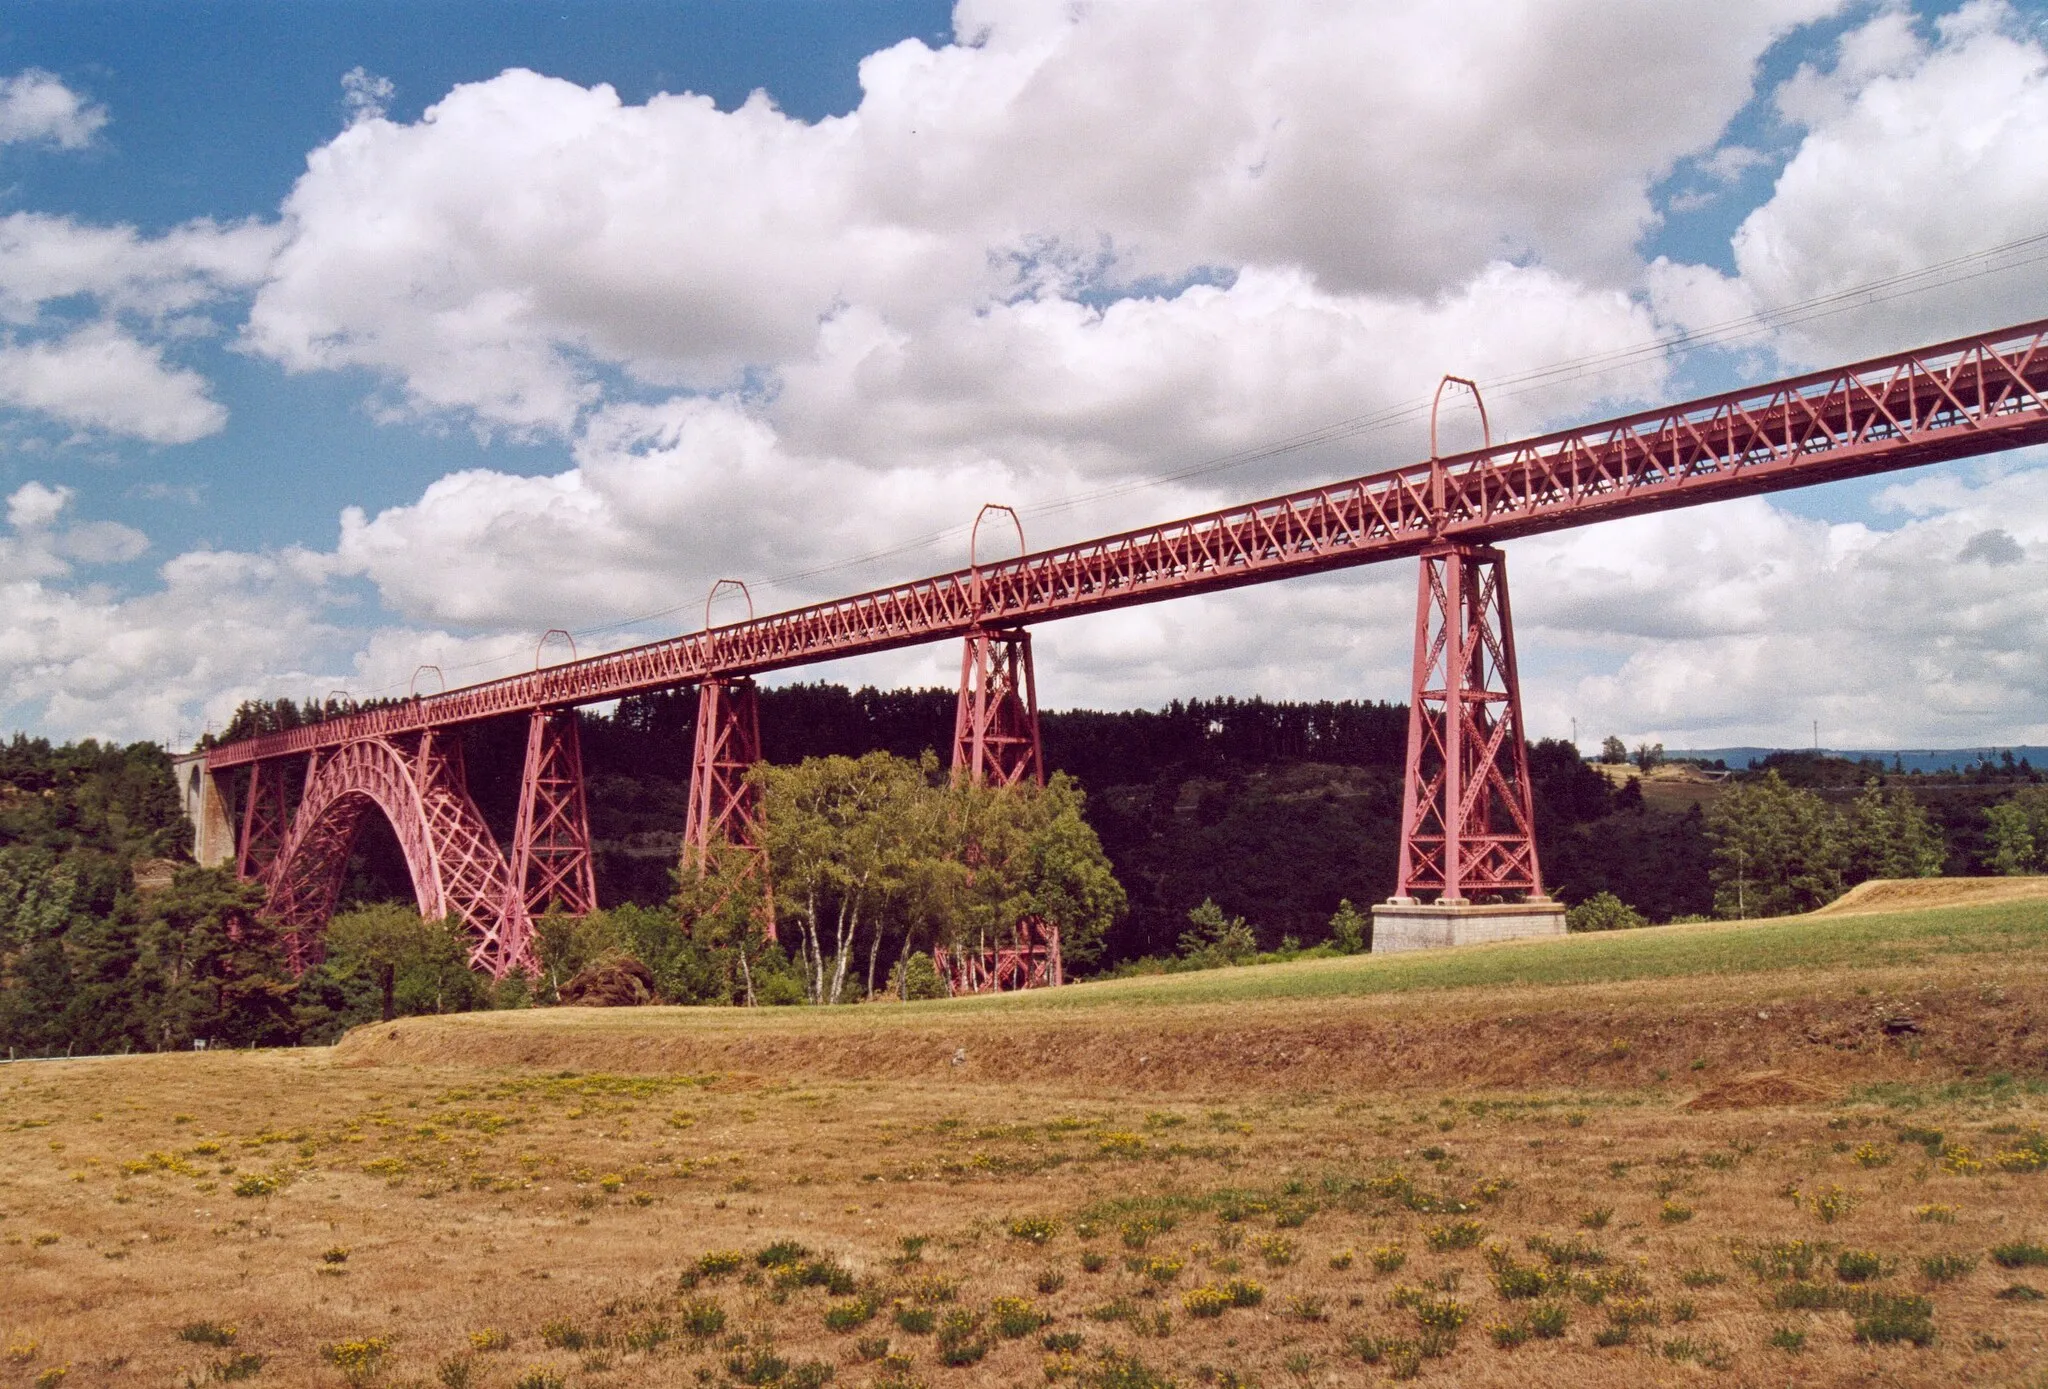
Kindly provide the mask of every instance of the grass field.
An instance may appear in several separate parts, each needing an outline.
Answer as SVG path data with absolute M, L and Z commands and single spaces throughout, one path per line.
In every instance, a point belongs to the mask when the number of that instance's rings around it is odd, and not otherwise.
M 0 1384 L 781 1385 L 1311 1386 L 1410 1378 L 1459 1385 L 2037 1384 L 2048 1365 L 2048 1065 L 2048 897 L 2037 882 L 1949 907 L 1879 891 L 1812 918 L 1106 983 L 1016 998 L 822 1011 L 576 1010 L 412 1020 L 358 1031 L 336 1049 L 0 1066 Z

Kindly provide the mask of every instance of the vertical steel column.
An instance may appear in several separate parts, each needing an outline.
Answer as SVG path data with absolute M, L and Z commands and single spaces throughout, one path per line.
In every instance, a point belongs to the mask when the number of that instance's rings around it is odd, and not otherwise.
M 511 863 L 511 888 L 532 916 L 557 907 L 571 916 L 583 916 L 597 907 L 584 782 L 580 758 L 579 720 L 575 710 L 536 710 L 529 716 L 529 729 Z
M 747 771 L 761 759 L 757 688 L 750 678 L 715 677 L 700 683 L 690 793 L 683 845 L 683 868 L 701 877 L 720 868 L 713 845 L 721 842 L 739 851 L 733 890 L 756 878 L 764 901 L 763 932 L 772 941 L 776 935 L 766 856 L 762 846 L 759 789 L 747 780 Z
M 1044 772 L 1029 631 L 1022 629 L 975 630 L 965 637 L 951 768 L 954 779 L 1006 788 L 1024 782 L 1043 786 Z
M 1446 543 L 1421 555 L 1400 852 L 1396 896 L 1411 900 L 1427 892 L 1446 904 L 1513 893 L 1542 898 L 1504 555 L 1491 547 Z

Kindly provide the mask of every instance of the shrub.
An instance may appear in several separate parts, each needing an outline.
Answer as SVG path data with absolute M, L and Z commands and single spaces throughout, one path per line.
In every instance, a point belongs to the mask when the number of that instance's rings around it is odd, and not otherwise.
M 2003 1289 L 1995 1295 L 2000 1300 L 2019 1302 L 2037 1302 L 2048 1300 L 2048 1295 L 2029 1285 L 2023 1284 L 2012 1284 Z
M 1240 1308 L 1257 1306 L 1264 1300 L 1265 1289 L 1258 1283 L 1241 1279 L 1232 1279 L 1223 1286 L 1223 1290 L 1229 1298 L 1232 1306 Z
M 1015 1297 L 1000 1297 L 991 1302 L 990 1313 L 996 1332 L 1005 1339 L 1017 1339 L 1028 1335 L 1042 1327 L 1050 1319 L 1029 1300 Z
M 1150 1368 L 1135 1356 L 1106 1349 L 1099 1353 L 1096 1364 L 1079 1377 L 1080 1389 L 1175 1389 L 1174 1382 Z
M 1221 1289 L 1213 1286 L 1203 1286 L 1190 1291 L 1182 1297 L 1183 1310 L 1190 1316 L 1203 1319 L 1218 1318 L 1233 1305 L 1228 1294 Z
M 2029 1241 L 2016 1241 L 1991 1248 L 1991 1257 L 2000 1267 L 2013 1268 L 2048 1266 L 2048 1247 Z
M 1594 1207 L 1581 1212 L 1578 1218 L 1580 1225 L 1587 1229 L 1597 1231 L 1605 1229 L 1611 1220 L 1614 1212 L 1612 1207 Z
M 911 1334 L 930 1334 L 936 1325 L 938 1315 L 933 1309 L 909 1304 L 897 1304 L 893 1314 L 894 1324 L 901 1330 Z
M 1080 1265 L 1083 1271 L 1089 1273 L 1098 1273 L 1107 1265 L 1107 1257 L 1097 1251 L 1084 1251 L 1080 1257 Z
M 179 1339 L 187 1342 L 225 1348 L 235 1344 L 238 1333 L 236 1327 L 208 1321 L 199 1321 L 185 1324 L 178 1332 Z
M 1844 1283 L 1863 1283 L 1882 1276 L 1887 1271 L 1885 1263 L 1876 1253 L 1868 1251 L 1844 1250 L 1836 1257 L 1836 1277 Z
M 1530 1337 L 1531 1333 L 1526 1323 L 1520 1321 L 1509 1323 L 1496 1323 L 1488 1328 L 1488 1335 L 1497 1348 L 1512 1349 L 1525 1343 Z
M 1942 1204 L 1926 1204 L 1914 1208 L 1914 1215 L 1920 1223 L 1936 1223 L 1953 1224 L 1957 1210 L 1954 1206 Z
M 1648 924 L 1645 917 L 1610 892 L 1602 891 L 1567 911 L 1567 930 L 1574 933 L 1642 928 Z
M 763 1269 L 783 1268 L 797 1265 L 809 1257 L 811 1252 L 806 1246 L 791 1240 L 782 1240 L 770 1244 L 754 1254 L 754 1262 Z
M 237 1382 L 259 1376 L 267 1358 L 257 1353 L 241 1353 L 215 1364 L 211 1370 L 211 1376 L 223 1382 Z
M 680 1308 L 680 1323 L 684 1331 L 694 1339 L 706 1340 L 721 1333 L 725 1328 L 727 1320 L 725 1311 L 716 1300 L 706 1298 L 692 1298 Z
M 742 1351 L 729 1356 L 725 1364 L 728 1375 L 738 1383 L 753 1386 L 768 1385 L 782 1380 L 791 1368 L 789 1362 L 764 1346 L 751 1351 Z
M 1010 1222 L 1008 1230 L 1011 1237 L 1036 1245 L 1042 1246 L 1055 1237 L 1063 1227 L 1058 1219 L 1042 1217 L 1021 1217 Z
M 1298 1252 L 1293 1242 L 1285 1237 L 1275 1235 L 1260 1239 L 1258 1243 L 1259 1252 L 1264 1260 L 1269 1266 L 1282 1267 L 1292 1264 L 1298 1256 Z
M 1945 1253 L 1923 1257 L 1919 1263 L 1920 1272 L 1927 1280 L 1934 1283 L 1943 1283 L 1953 1281 L 1966 1275 L 1975 1269 L 1977 1261 L 1974 1257 L 1956 1253 Z
M 1425 1242 L 1432 1251 L 1443 1252 L 1469 1249 L 1478 1245 L 1484 1236 L 1484 1226 L 1478 1222 L 1467 1220 L 1458 1220 L 1430 1227 L 1424 1233 Z
M 1804 1349 L 1807 1335 L 1802 1331 L 1782 1327 L 1774 1330 L 1768 1339 L 1768 1344 L 1774 1348 L 1791 1353 L 1798 1353 Z
M 390 1346 L 390 1341 L 380 1337 L 370 1337 L 327 1345 L 321 1348 L 322 1356 L 340 1372 L 346 1382 L 352 1386 L 363 1386 L 374 1382 L 381 1363 Z
M 740 1250 L 710 1251 L 698 1257 L 693 1269 L 700 1278 L 716 1279 L 738 1272 L 744 1265 L 746 1257 Z
M 1669 1224 L 1683 1223 L 1692 1219 L 1695 1213 L 1692 1207 L 1673 1201 L 1667 1200 L 1660 1206 L 1659 1217 L 1661 1222 Z
M 1838 1186 L 1830 1185 L 1810 1195 L 1809 1202 L 1814 1213 L 1824 1223 L 1832 1224 L 1848 1214 L 1854 1203 L 1854 1197 Z
M 510 1335 L 494 1327 L 470 1332 L 468 1339 L 473 1350 L 480 1352 L 497 1352 L 509 1349 L 512 1343 Z
M 1035 1290 L 1043 1295 L 1053 1295 L 1062 1290 L 1066 1281 L 1064 1275 L 1055 1270 L 1048 1269 L 1039 1274 L 1035 1283 Z
M 1318 1323 L 1329 1320 L 1325 1303 L 1320 1298 L 1304 1295 L 1297 1295 L 1289 1298 L 1287 1306 L 1287 1315 L 1292 1319 L 1305 1322 Z
M 251 1198 L 269 1196 L 282 1189 L 286 1183 L 284 1178 L 277 1174 L 249 1174 L 237 1181 L 233 1188 L 233 1194 L 238 1197 Z
M 869 1297 L 857 1297 L 828 1307 L 823 1318 L 825 1326 L 830 1330 L 841 1333 L 853 1331 L 873 1319 L 878 1309 L 875 1300 Z
M 1379 1246 L 1371 1250 L 1367 1255 L 1368 1261 L 1377 1272 L 1384 1274 L 1390 1274 L 1398 1271 L 1405 1265 L 1407 1257 L 1404 1247 L 1392 1244 Z
M 1935 1337 L 1931 1303 L 1927 1298 L 1913 1295 L 1878 1295 L 1871 1297 L 1864 1311 L 1852 1322 L 1852 1334 L 1858 1343 L 1893 1344 L 1904 1342 L 1923 1347 L 1932 1343 Z
M 957 1309 L 947 1313 L 939 1325 L 935 1346 L 935 1353 L 940 1363 L 953 1368 L 979 1363 L 992 1347 L 992 1341 L 981 1331 L 981 1316 Z
M 551 1348 L 578 1351 L 585 1349 L 590 1345 L 590 1337 L 568 1319 L 556 1319 L 544 1323 L 539 1330 L 543 1344 Z
M 560 1373 L 548 1367 L 542 1366 L 534 1366 L 528 1368 L 515 1382 L 514 1389 L 565 1389 L 566 1381 Z
M 1050 1353 L 1061 1354 L 1070 1354 L 1080 1349 L 1084 1342 L 1083 1334 L 1076 1332 L 1054 1332 L 1041 1337 L 1041 1348 Z
M 1547 1303 L 1531 1309 L 1526 1318 L 1526 1322 L 1533 1334 L 1540 1339 L 1556 1339 L 1563 1336 L 1569 1321 L 1569 1309 L 1561 1303 Z

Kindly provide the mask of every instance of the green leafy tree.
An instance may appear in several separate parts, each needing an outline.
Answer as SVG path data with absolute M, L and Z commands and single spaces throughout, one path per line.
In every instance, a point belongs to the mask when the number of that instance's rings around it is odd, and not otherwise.
M 1988 824 L 1987 847 L 1983 862 L 1989 870 L 2000 875 L 2022 875 L 2039 872 L 2048 867 L 2048 854 L 2044 854 L 2044 846 L 2048 846 L 2048 787 L 2030 786 L 1983 811 Z
M 1257 954 L 1257 941 L 1254 933 L 1243 917 L 1229 915 L 1211 899 L 1206 899 L 1187 914 L 1191 928 L 1180 936 L 1179 945 L 1183 957 L 1204 967 L 1239 963 Z
M 1363 953 L 1369 949 L 1371 934 L 1371 921 L 1367 915 L 1359 911 L 1347 897 L 1341 900 L 1329 923 L 1332 943 L 1342 952 L 1348 954 Z
M 1878 878 L 1908 878 L 1940 876 L 1946 850 L 1940 830 L 1905 785 L 1896 785 L 1887 793 L 1873 777 L 1847 812 L 1845 827 L 1848 881 L 1852 883 Z
M 146 996 L 138 1003 L 154 1047 L 163 1050 L 187 1049 L 197 1039 L 213 1045 L 246 1046 L 283 1045 L 296 1040 L 295 985 L 287 969 L 281 941 L 269 921 L 260 915 L 264 894 L 259 884 L 239 882 L 228 870 L 189 867 L 179 870 L 169 888 L 143 898 L 138 908 L 136 965 L 145 975 Z
M 468 968 L 468 938 L 458 919 L 426 922 L 409 904 L 382 903 L 335 915 L 326 932 L 327 963 L 334 972 L 361 976 L 375 986 L 381 1020 L 388 1021 L 399 1015 L 473 1010 L 489 998 L 488 984 Z
M 1628 749 L 1624 741 L 1618 735 L 1608 735 L 1602 742 L 1601 762 L 1610 765 L 1625 765 L 1629 759 Z
M 1664 762 L 1664 748 L 1661 742 L 1653 744 L 1645 742 L 1637 746 L 1633 759 L 1641 771 L 1646 774 Z
M 1774 770 L 1731 787 L 1708 812 L 1704 825 L 1713 849 L 1712 875 L 1717 913 L 1725 918 L 1746 918 L 1791 914 L 1814 910 L 1842 893 L 1845 857 L 1840 818 L 1815 792 L 1787 785 Z

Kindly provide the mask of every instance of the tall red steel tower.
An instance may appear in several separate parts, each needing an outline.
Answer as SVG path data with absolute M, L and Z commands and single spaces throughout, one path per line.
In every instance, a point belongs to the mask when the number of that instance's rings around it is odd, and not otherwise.
M 580 749 L 579 718 L 574 709 L 538 710 L 531 712 L 510 871 L 511 888 L 530 916 L 555 911 L 581 916 L 595 910 L 597 904 Z
M 771 884 L 761 826 L 760 788 L 748 780 L 748 770 L 762 759 L 757 686 L 750 676 L 711 675 L 699 682 L 693 758 L 683 846 L 684 870 L 701 878 L 715 873 L 728 877 L 720 901 L 740 891 L 759 895 L 762 934 L 772 941 L 776 935 Z M 706 631 L 710 633 L 711 604 L 723 588 L 735 587 L 746 597 L 749 621 L 753 615 L 751 596 L 742 580 L 722 579 L 714 583 L 706 601 Z
M 1396 896 L 1411 900 L 1430 893 L 1444 906 L 1513 893 L 1542 897 L 1504 556 L 1492 547 L 1452 544 L 1422 554 Z
M 1007 787 L 1023 784 L 1044 785 L 1044 771 L 1030 633 L 1019 624 L 996 626 L 977 622 L 965 633 L 951 766 L 953 778 L 974 784 Z M 987 599 L 978 554 L 979 525 L 991 512 L 1000 512 L 1010 517 L 1021 553 L 1025 548 L 1023 528 L 1013 507 L 990 503 L 980 508 L 970 533 L 970 597 L 978 611 Z

